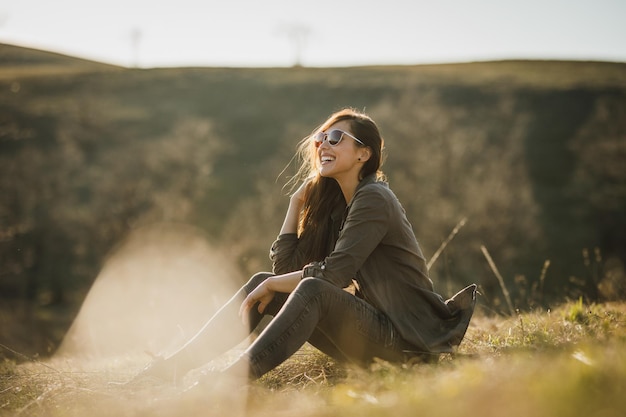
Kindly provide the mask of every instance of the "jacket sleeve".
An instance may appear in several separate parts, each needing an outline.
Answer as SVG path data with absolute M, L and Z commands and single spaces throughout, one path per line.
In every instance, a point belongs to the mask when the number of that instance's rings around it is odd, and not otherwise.
M 327 280 L 342 288 L 350 284 L 363 264 L 374 250 L 380 243 L 388 231 L 390 210 L 388 201 L 384 193 L 380 192 L 377 186 L 370 187 L 366 186 L 357 192 L 354 198 L 334 249 L 324 261 L 311 263 L 304 268 L 303 277 L 311 276 Z
M 273 273 L 278 274 L 283 274 L 302 269 L 305 263 L 304 254 L 300 248 L 300 241 L 295 233 L 279 235 L 272 245 L 269 254 L 272 264 Z

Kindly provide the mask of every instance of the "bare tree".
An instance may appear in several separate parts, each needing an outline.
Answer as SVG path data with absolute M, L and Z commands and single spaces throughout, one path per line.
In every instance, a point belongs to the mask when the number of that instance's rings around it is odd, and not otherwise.
M 137 68 L 139 65 L 139 50 L 142 33 L 141 29 L 136 27 L 131 30 L 130 36 L 132 55 L 132 61 L 131 66 Z
M 277 31 L 280 35 L 286 36 L 292 45 L 294 53 L 294 67 L 302 67 L 302 52 L 306 44 L 307 39 L 311 32 L 310 26 L 298 23 L 289 23 L 287 24 L 280 25 Z

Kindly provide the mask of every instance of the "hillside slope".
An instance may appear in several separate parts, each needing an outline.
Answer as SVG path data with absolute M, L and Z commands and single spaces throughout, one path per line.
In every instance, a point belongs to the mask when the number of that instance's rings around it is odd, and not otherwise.
M 46 76 L 82 72 L 108 71 L 122 68 L 116 66 L 78 58 L 66 55 L 35 49 L 0 43 L 0 79 L 35 75 L 42 76 Z

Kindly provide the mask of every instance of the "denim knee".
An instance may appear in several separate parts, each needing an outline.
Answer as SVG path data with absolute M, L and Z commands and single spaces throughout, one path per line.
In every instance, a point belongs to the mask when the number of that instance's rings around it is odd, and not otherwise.
M 247 294 L 251 293 L 255 288 L 268 278 L 274 275 L 274 274 L 267 272 L 259 272 L 255 274 L 249 279 L 249 280 L 243 287 L 243 288 Z
M 294 295 L 298 297 L 306 304 L 312 303 L 318 306 L 321 312 L 326 311 L 330 308 L 335 297 L 333 296 L 339 291 L 343 291 L 330 282 L 314 277 L 308 277 L 301 280 L 300 282 L 293 292 Z
M 294 291 L 299 294 L 308 297 L 312 297 L 320 293 L 329 289 L 329 287 L 334 288 L 334 285 L 322 279 L 317 278 L 313 277 L 308 277 L 302 279 L 297 286 Z

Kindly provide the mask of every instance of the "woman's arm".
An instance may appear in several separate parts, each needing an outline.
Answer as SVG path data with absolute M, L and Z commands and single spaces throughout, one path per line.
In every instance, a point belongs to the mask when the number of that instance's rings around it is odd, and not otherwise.
M 289 206 L 282 226 L 280 232 L 282 234 L 297 233 L 298 226 L 299 222 L 299 218 L 304 202 L 304 197 L 305 191 L 308 181 L 305 181 L 290 198 Z
M 304 196 L 307 182 L 304 182 L 290 198 L 288 210 L 286 214 L 278 237 L 273 243 L 270 250 L 270 258 L 272 262 L 272 271 L 278 275 L 301 269 L 306 262 L 304 259 L 305 254 L 300 246 L 300 240 L 297 234 L 301 214 L 304 203 Z

